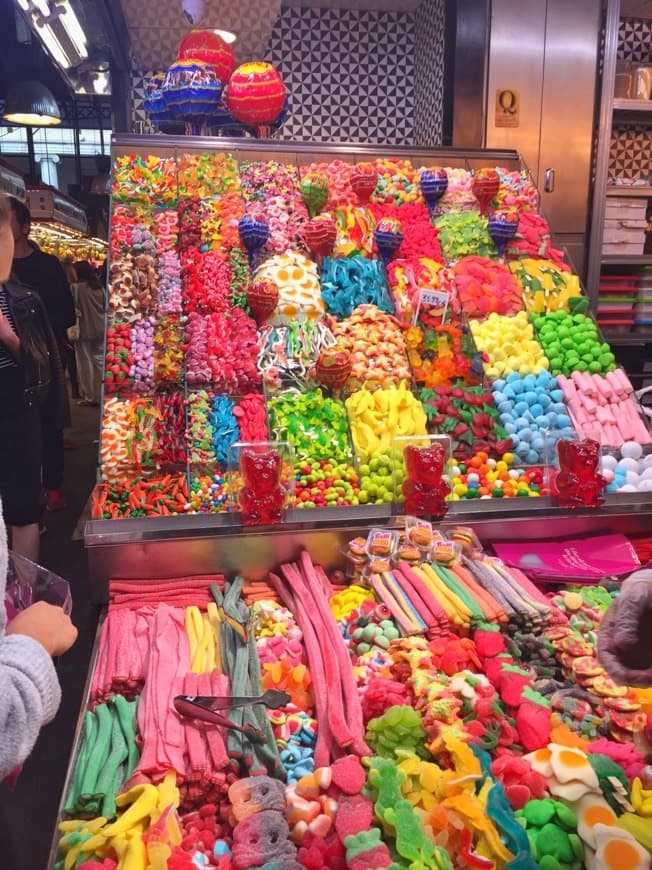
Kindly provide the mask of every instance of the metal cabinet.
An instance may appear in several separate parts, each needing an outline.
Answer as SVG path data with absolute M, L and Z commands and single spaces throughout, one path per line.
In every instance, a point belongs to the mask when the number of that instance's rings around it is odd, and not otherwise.
M 486 110 L 486 146 L 517 149 L 529 167 L 541 195 L 541 210 L 548 220 L 556 237 L 567 249 L 577 272 L 584 275 L 584 254 L 591 185 L 591 169 L 597 76 L 599 63 L 602 4 L 594 0 L 493 0 L 490 13 Z

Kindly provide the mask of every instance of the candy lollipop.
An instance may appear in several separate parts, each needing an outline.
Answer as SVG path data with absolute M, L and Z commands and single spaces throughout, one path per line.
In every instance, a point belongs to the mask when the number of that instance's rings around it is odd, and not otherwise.
M 399 221 L 393 218 L 383 218 L 377 225 L 374 233 L 375 241 L 386 268 L 403 241 L 403 234 L 401 225 Z
M 304 239 L 306 244 L 313 255 L 319 260 L 330 253 L 336 240 L 337 234 L 337 227 L 334 218 L 329 214 L 322 214 L 317 216 L 307 223 L 304 228 Z
M 300 189 L 300 193 L 304 203 L 308 209 L 310 217 L 313 218 L 318 214 L 327 201 L 328 195 L 328 182 L 325 176 L 320 173 L 310 172 L 301 180 Z
M 376 169 L 370 164 L 366 163 L 362 163 L 355 166 L 350 177 L 350 185 L 352 189 L 357 196 L 361 204 L 367 204 L 377 185 L 378 179 L 378 175 Z
M 496 170 L 488 167 L 477 170 L 474 175 L 472 183 L 472 190 L 480 206 L 481 213 L 485 215 L 490 202 L 497 195 L 500 188 L 500 178 Z
M 507 244 L 513 239 L 517 231 L 519 223 L 519 215 L 515 207 L 495 210 L 488 219 L 488 231 L 497 248 L 498 253 L 500 260 L 504 259 Z
M 239 221 L 238 226 L 238 230 L 241 241 L 248 253 L 251 271 L 254 272 L 256 267 L 256 258 L 257 254 L 267 241 L 269 237 L 270 231 L 269 225 L 264 221 L 258 219 L 250 215 L 244 215 Z
M 335 390 L 341 389 L 349 379 L 352 369 L 352 361 L 349 351 L 341 347 L 333 346 L 322 350 L 316 362 L 316 376 L 319 383 L 328 388 Z
M 261 279 L 257 279 L 251 283 L 246 293 L 247 303 L 251 311 L 259 326 L 276 310 L 280 298 L 279 289 L 275 283 L 269 280 Z
M 448 185 L 448 175 L 445 169 L 441 167 L 433 167 L 435 168 L 422 170 L 420 174 L 420 189 L 424 199 L 428 207 L 431 218 L 434 214 L 439 199 L 443 196 L 447 189 Z

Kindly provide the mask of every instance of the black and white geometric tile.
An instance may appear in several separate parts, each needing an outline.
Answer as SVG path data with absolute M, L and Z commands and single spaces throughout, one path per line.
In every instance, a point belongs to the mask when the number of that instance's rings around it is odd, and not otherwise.
M 621 18 L 619 26 L 619 44 L 617 56 L 619 60 L 628 60 L 634 63 L 652 63 L 652 20 L 636 18 Z
M 415 95 L 414 90 L 415 30 L 413 14 L 403 12 L 383 12 L 364 10 L 284 7 L 272 31 L 267 58 L 282 74 L 290 100 L 290 115 L 278 134 L 278 138 L 309 141 L 340 142 L 344 141 L 386 144 L 413 144 L 414 138 Z
M 633 123 L 613 125 L 610 144 L 609 176 L 630 179 L 649 178 L 652 174 L 652 131 L 649 126 Z M 652 63 L 652 20 L 635 18 L 621 18 L 619 32 L 618 59 L 628 61 L 633 64 L 644 63 Z
M 415 14 L 415 117 L 414 132 L 415 144 L 424 147 L 439 147 L 442 143 L 442 126 L 444 78 L 445 1 L 446 0 L 422 0 Z

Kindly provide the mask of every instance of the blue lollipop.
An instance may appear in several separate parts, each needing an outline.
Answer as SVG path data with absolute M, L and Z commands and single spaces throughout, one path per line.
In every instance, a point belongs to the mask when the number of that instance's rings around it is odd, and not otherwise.
M 505 208 L 494 211 L 489 218 L 487 226 L 488 232 L 496 246 L 498 253 L 500 259 L 504 259 L 507 245 L 514 237 L 517 231 L 519 222 L 519 215 L 517 210 L 513 208 Z
M 374 233 L 376 244 L 386 269 L 402 242 L 404 238 L 401 224 L 397 219 L 391 218 L 384 218 L 379 221 Z
M 238 226 L 238 230 L 241 241 L 248 253 L 249 261 L 252 274 L 254 273 L 256 266 L 256 258 L 258 253 L 268 240 L 270 233 L 269 225 L 264 221 L 257 218 L 251 215 L 244 215 L 239 221 Z
M 434 214 L 439 199 L 443 196 L 447 189 L 448 185 L 448 176 L 446 170 L 440 166 L 435 168 L 422 170 L 420 174 L 420 190 L 428 207 L 431 218 Z

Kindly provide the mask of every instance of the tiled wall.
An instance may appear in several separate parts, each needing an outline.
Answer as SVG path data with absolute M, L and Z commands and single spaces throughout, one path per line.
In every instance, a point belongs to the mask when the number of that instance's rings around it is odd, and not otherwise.
M 442 144 L 442 124 L 444 77 L 445 0 L 421 0 L 415 16 L 416 47 L 415 56 L 415 115 L 414 132 L 415 144 L 426 147 L 436 147 Z
M 610 151 L 609 172 L 611 176 L 627 178 L 646 178 L 652 175 L 652 124 L 620 124 L 613 126 L 611 138 Z M 630 60 L 633 64 L 643 63 L 652 63 L 652 19 L 620 19 L 618 60 Z
M 433 146 L 441 144 L 443 75 L 444 63 L 444 0 L 422 0 L 416 13 L 284 7 L 273 29 L 266 58 L 280 69 L 289 95 L 292 110 L 275 138 L 325 142 L 354 141 L 384 144 L 415 144 Z M 133 119 L 135 132 L 150 132 L 150 127 L 143 108 L 144 85 L 149 74 L 136 71 L 133 75 Z

